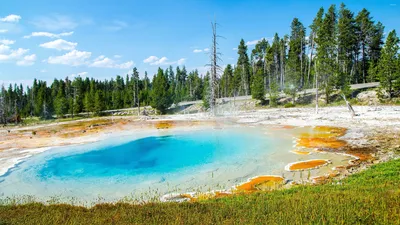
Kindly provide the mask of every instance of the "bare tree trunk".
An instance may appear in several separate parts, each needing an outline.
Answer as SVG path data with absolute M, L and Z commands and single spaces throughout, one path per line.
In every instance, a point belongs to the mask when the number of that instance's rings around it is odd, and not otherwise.
M 318 76 L 317 65 L 317 61 L 315 64 L 315 77 L 316 93 L 316 114 L 318 114 Z
M 217 38 L 218 38 L 216 30 L 217 23 L 213 21 L 212 26 L 213 33 L 212 42 L 211 61 L 211 70 L 210 89 L 211 90 L 210 97 L 210 104 L 212 115 L 216 115 L 215 107 L 216 105 L 216 98 L 215 94 L 217 82 L 217 73 L 219 68 L 218 61 L 219 60 L 218 55 L 217 48 L 218 50 L 217 44 L 218 46 Z
M 283 75 L 284 71 L 283 58 L 283 53 L 284 55 L 283 51 L 284 47 L 282 45 L 281 47 L 281 52 L 280 59 L 281 57 L 280 64 L 280 87 L 282 90 L 283 86 Z
M 224 96 L 224 97 L 228 97 L 228 74 L 226 74 L 225 77 L 225 85 L 224 90 L 225 88 L 224 93 L 225 91 Z
M 267 88 L 267 83 L 266 68 L 266 58 L 265 60 L 266 54 L 264 54 L 263 64 L 263 68 L 264 84 L 264 89 L 266 92 Z
M 242 65 L 242 69 L 243 85 L 244 85 L 245 95 L 246 95 L 250 94 L 247 92 L 249 92 L 248 88 L 249 90 L 248 83 L 248 77 L 246 77 L 245 69 L 244 65 Z
M 313 55 L 314 41 L 314 34 L 312 34 L 311 43 L 311 47 L 310 58 L 309 65 L 307 83 L 308 81 L 308 86 L 310 83 L 310 79 L 311 67 Z
M 363 56 L 362 61 L 362 67 L 363 79 L 363 83 L 366 83 L 366 76 L 365 65 L 366 67 L 365 62 L 365 44 L 362 44 L 362 58 Z
M 303 87 L 304 83 L 303 68 L 303 39 L 301 39 L 301 52 L 300 56 L 301 66 L 300 74 L 301 78 L 301 87 Z

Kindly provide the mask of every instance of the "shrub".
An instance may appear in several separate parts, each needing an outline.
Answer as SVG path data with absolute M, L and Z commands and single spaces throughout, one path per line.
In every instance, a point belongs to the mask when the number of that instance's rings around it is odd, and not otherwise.
M 284 108 L 290 108 L 295 107 L 295 104 L 291 103 L 290 101 L 288 104 L 287 102 L 284 106 Z

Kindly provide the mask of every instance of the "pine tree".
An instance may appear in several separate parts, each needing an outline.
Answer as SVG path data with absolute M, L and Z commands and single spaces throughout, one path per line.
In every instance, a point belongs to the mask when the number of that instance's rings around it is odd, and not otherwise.
M 305 28 L 300 21 L 295 17 L 292 22 L 291 29 L 292 29 L 289 44 L 289 52 L 287 66 L 288 68 L 286 72 L 287 74 L 286 85 L 285 92 L 291 95 L 294 103 L 297 91 L 302 89 L 304 82 L 303 64 L 305 60 Z
M 250 77 L 250 70 L 249 72 L 250 67 L 249 60 L 247 52 L 247 47 L 243 39 L 242 38 L 238 47 L 238 55 L 239 55 L 237 63 L 237 69 L 239 69 L 241 73 L 241 83 L 240 87 L 244 95 L 249 95 L 250 91 L 250 85 L 249 87 Z
M 132 92 L 133 94 L 132 103 L 132 107 L 138 106 L 139 100 L 138 101 L 139 87 L 139 72 L 138 72 L 136 67 L 134 67 L 133 70 L 131 81 Z
M 164 114 L 169 107 L 171 106 L 172 102 L 171 95 L 169 91 L 168 79 L 161 68 L 159 68 L 158 71 L 157 75 L 153 79 L 153 87 L 151 95 L 152 97 L 151 106 L 156 109 L 162 114 Z
M 57 97 L 56 95 L 54 106 L 55 106 L 55 110 L 57 117 L 61 118 L 66 114 L 67 110 L 67 100 L 65 97 L 65 88 L 63 84 L 64 83 L 60 83 L 59 88 L 58 86 Z
M 123 108 L 123 98 L 124 82 L 122 77 L 118 75 L 113 83 L 112 101 L 113 105 L 113 109 L 118 109 Z
M 209 109 L 210 107 L 210 95 L 211 91 L 210 82 L 210 74 L 208 70 L 204 79 L 204 83 L 202 99 L 203 101 L 203 106 L 205 109 Z
M 316 40 L 317 44 L 317 73 L 321 76 L 316 78 L 321 80 L 321 87 L 324 91 L 326 104 L 329 104 L 329 99 L 334 87 L 335 82 L 335 78 L 337 71 L 337 63 L 336 65 L 337 57 L 337 46 L 336 33 L 337 17 L 336 12 L 335 5 L 332 5 L 328 10 L 324 17 L 322 25 L 318 32 Z
M 0 93 L 0 123 L 4 124 L 4 126 L 7 122 L 5 109 L 6 107 L 5 99 L 6 91 L 4 87 L 4 85 L 2 85 Z
M 143 88 L 140 93 L 140 97 L 142 104 L 146 106 L 150 104 L 150 81 L 148 77 L 147 73 L 145 70 L 145 75 L 142 81 L 143 84 Z M 172 100 L 173 98 L 173 94 L 172 96 L 173 91 L 174 90 L 170 87 L 169 91 L 171 95 Z
M 252 50 L 251 61 L 252 59 L 253 73 L 255 73 L 259 69 L 261 68 L 263 73 L 263 77 L 264 87 L 266 91 L 268 87 L 267 67 L 266 66 L 265 59 L 267 51 L 270 47 L 268 41 L 264 38 L 256 44 L 254 49 Z
M 252 84 L 252 98 L 255 99 L 260 100 L 262 105 L 263 103 L 264 105 L 265 97 L 265 92 L 263 80 L 263 70 L 260 68 L 257 72 L 253 79 Z
M 285 82 L 286 69 L 287 61 L 287 46 L 289 38 L 288 34 L 287 36 L 286 34 L 280 41 L 280 79 L 280 88 L 283 89 Z
M 278 81 L 280 78 L 282 74 L 281 71 L 282 70 L 281 65 L 281 45 L 280 47 L 281 41 L 277 33 L 275 33 L 271 48 L 272 48 L 273 59 L 272 72 L 274 76 L 274 79 Z
M 342 3 L 340 7 L 338 22 L 338 70 L 336 81 L 336 87 L 342 91 L 347 96 L 350 92 L 350 84 L 352 76 L 354 72 L 354 61 L 355 55 L 354 53 L 357 47 L 356 25 L 353 13 Z
M 389 99 L 391 99 L 393 95 L 393 83 L 396 79 L 400 79 L 399 60 L 399 39 L 396 34 L 396 30 L 392 30 L 389 34 L 383 49 L 382 50 L 381 57 L 379 61 L 378 68 L 379 73 L 378 74 L 381 86 L 389 95 Z
M 233 74 L 233 70 L 231 65 L 229 64 L 225 67 L 222 77 L 221 75 L 220 88 L 223 97 L 228 97 L 232 96 L 232 92 Z
M 276 80 L 274 78 L 273 81 L 271 83 L 269 93 L 269 103 L 271 107 L 273 107 L 277 105 L 278 103 L 278 96 L 279 86 Z
M 181 75 L 181 71 L 179 66 L 177 66 L 176 69 L 175 83 L 174 96 L 174 100 L 173 98 L 175 104 L 177 104 L 182 101 L 181 90 L 180 92 L 182 83 L 181 80 L 182 80 Z
M 370 38 L 371 32 L 373 28 L 373 23 L 371 15 L 370 17 L 370 12 L 364 8 L 359 13 L 356 18 L 356 22 L 358 27 L 358 40 L 361 50 L 361 59 L 362 63 L 361 66 L 362 80 L 364 84 L 366 81 L 367 75 L 368 57 L 367 53 L 368 49 L 368 39 Z
M 378 80 L 377 73 L 377 67 L 378 61 L 380 58 L 382 47 L 383 46 L 384 26 L 379 21 L 373 28 L 371 33 L 371 37 L 369 39 L 369 46 L 368 53 L 370 61 L 369 60 L 368 76 L 368 80 L 369 82 L 373 82 Z
M 313 67 L 312 65 L 314 57 L 314 55 L 313 54 L 317 44 L 316 45 L 316 40 L 317 36 L 322 25 L 324 12 L 324 9 L 321 7 L 318 12 L 315 18 L 314 18 L 313 22 L 310 26 L 311 31 L 309 39 L 310 39 L 310 57 L 308 67 L 308 72 L 307 76 L 308 86 L 310 87 L 312 86 L 310 80 L 311 82 L 311 72 Z M 314 72 L 314 81 L 317 81 L 315 70 Z
M 104 103 L 103 94 L 101 90 L 97 90 L 95 94 L 94 101 L 94 112 L 96 115 L 100 115 L 101 113 L 105 108 Z

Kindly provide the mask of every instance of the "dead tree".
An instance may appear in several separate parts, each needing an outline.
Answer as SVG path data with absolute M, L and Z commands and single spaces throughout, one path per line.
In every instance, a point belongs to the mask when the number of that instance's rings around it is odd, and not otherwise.
M 318 62 L 316 60 L 315 67 L 315 77 L 316 93 L 316 114 L 318 114 L 318 73 L 317 66 Z
M 342 97 L 346 103 L 347 107 L 350 112 L 352 117 L 356 116 L 356 114 L 353 108 L 349 102 L 347 101 L 346 96 L 342 93 L 341 97 L 342 95 Z
M 218 62 L 221 61 L 220 55 L 222 54 L 218 52 L 219 48 L 218 47 L 218 38 L 220 38 L 221 37 L 217 35 L 217 24 L 215 21 L 211 23 L 212 27 L 212 44 L 210 53 L 210 57 L 211 63 L 209 66 L 211 67 L 210 88 L 210 107 L 212 115 L 216 115 L 215 107 L 216 105 L 216 90 L 218 86 L 218 75 L 221 71 L 222 70 L 218 63 Z

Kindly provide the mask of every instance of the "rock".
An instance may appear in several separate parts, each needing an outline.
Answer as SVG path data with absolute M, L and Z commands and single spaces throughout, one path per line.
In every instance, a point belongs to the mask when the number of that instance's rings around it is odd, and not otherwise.
M 376 164 L 380 163 L 380 160 L 375 160 L 371 163 Z
M 287 97 L 283 97 L 285 98 L 280 98 L 278 101 L 279 104 L 285 104 L 291 102 L 291 98 Z
M 356 97 L 359 102 L 368 104 L 369 105 L 374 105 L 379 103 L 379 99 L 376 91 L 366 91 L 359 93 Z

